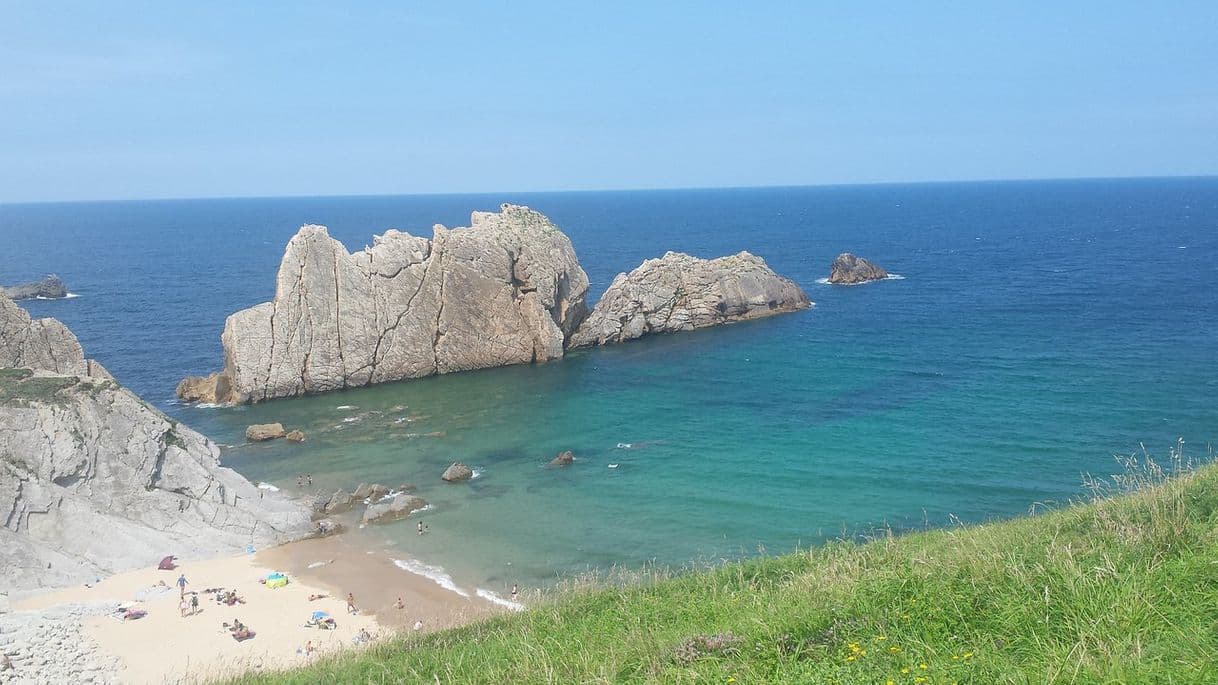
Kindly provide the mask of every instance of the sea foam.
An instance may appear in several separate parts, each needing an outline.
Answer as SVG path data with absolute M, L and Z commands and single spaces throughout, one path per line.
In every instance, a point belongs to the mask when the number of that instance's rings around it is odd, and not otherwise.
M 428 578 L 443 588 L 467 598 L 470 597 L 469 593 L 459 587 L 443 567 L 429 565 L 415 560 L 405 559 L 393 559 L 394 564 L 405 571 Z
M 272 484 L 265 482 L 259 482 L 257 486 L 258 489 L 265 490 L 273 492 L 277 492 L 281 489 Z
M 477 587 L 476 592 L 477 596 L 499 605 L 507 608 L 513 611 L 521 611 L 525 609 L 525 605 L 503 598 L 493 591 Z

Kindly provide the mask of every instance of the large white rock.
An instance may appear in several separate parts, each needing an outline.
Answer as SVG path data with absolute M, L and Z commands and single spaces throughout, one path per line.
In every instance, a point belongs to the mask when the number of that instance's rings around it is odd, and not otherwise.
M 600 345 L 626 341 L 650 333 L 665 333 L 706 327 L 804 309 L 813 305 L 799 286 L 771 270 L 762 258 L 745 252 L 710 260 L 701 259 L 682 253 L 668 252 L 662 258 L 646 260 L 632 272 L 618 274 L 592 312 L 568 341 L 568 346 Z
M 321 226 L 305 226 L 289 241 L 279 269 L 275 299 L 228 316 L 222 337 L 226 363 L 219 383 L 188 381 L 194 399 L 227 403 L 262 400 L 465 370 L 561 358 L 565 342 L 587 313 L 585 298 L 588 282 L 569 239 L 542 214 L 521 206 L 503 205 L 499 213 L 474 212 L 469 228 L 434 227 L 431 240 L 395 230 L 376 237 L 372 246 L 351 254 Z M 197 394 L 198 386 L 224 389 L 214 397 Z

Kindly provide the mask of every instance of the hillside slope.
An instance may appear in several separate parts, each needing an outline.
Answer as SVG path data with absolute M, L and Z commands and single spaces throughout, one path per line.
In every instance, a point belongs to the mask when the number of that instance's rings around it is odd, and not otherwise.
M 621 589 L 581 589 L 548 601 L 530 611 L 447 632 L 402 639 L 295 671 L 248 676 L 247 683 L 557 683 L 620 682 L 705 683 L 979 683 L 1218 682 L 1218 465 L 1169 479 L 1155 466 L 1116 482 L 1140 490 L 1017 520 L 879 539 L 862 545 L 846 543 L 669 578 L 643 577 Z

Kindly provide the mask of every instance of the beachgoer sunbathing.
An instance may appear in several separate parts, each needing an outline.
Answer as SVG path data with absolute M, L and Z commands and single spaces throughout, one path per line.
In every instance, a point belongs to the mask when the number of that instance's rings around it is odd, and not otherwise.
M 307 597 L 309 601 L 314 601 L 329 597 L 325 594 L 311 594 Z
M 255 633 L 247 628 L 243 628 L 240 630 L 238 630 L 233 633 L 233 637 L 236 641 L 240 642 L 254 637 Z
M 416 620 L 415 624 L 413 625 L 413 629 L 416 631 L 421 630 L 423 627 L 423 622 L 420 620 Z

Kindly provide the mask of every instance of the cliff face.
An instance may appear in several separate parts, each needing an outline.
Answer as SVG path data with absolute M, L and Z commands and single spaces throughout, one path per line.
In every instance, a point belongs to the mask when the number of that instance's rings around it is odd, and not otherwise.
M 710 260 L 699 259 L 686 254 L 669 252 L 663 258 L 647 260 L 632 272 L 618 274 L 593 311 L 570 339 L 569 346 L 600 345 L 626 341 L 650 333 L 663 333 L 700 328 L 804 309 L 812 305 L 805 293 L 793 282 L 774 273 L 761 258 L 745 252 Z
M 87 581 L 103 573 L 154 564 L 164 555 L 198 556 L 235 552 L 251 543 L 262 546 L 306 534 L 310 515 L 306 507 L 260 490 L 234 472 L 219 465 L 219 449 L 203 436 L 168 418 L 102 373 L 90 374 L 77 340 L 65 326 L 51 319 L 31 322 L 25 312 L 0 296 L 0 414 L 0 586 L 21 591 Z
M 187 379 L 178 389 L 183 398 L 225 403 L 255 401 L 458 371 L 561 358 L 565 341 L 586 314 L 587 277 L 578 262 L 570 240 L 544 216 L 523 206 L 504 205 L 499 213 L 474 212 L 469 228 L 450 229 L 437 225 L 430 240 L 394 230 L 375 238 L 373 246 L 351 255 L 320 226 L 303 226 L 289 243 L 279 269 L 275 299 L 231 315 L 221 336 L 225 352 L 225 370 L 207 379 Z

